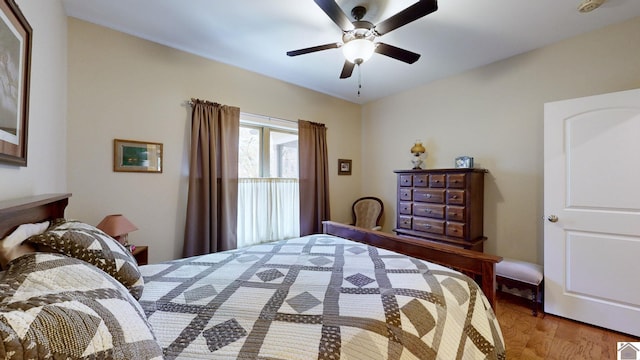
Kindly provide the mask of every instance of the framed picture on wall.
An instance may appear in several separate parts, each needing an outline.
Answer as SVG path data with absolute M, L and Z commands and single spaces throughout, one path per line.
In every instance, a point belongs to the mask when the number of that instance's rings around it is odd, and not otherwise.
M 0 162 L 23 166 L 27 166 L 27 141 L 31 55 L 32 29 L 14 0 L 0 0 L 0 150 Z
M 338 175 L 351 175 L 352 165 L 352 160 L 346 159 L 338 159 Z
M 113 171 L 118 172 L 139 172 L 162 173 L 163 143 L 148 142 L 131 140 L 114 139 L 114 156 Z

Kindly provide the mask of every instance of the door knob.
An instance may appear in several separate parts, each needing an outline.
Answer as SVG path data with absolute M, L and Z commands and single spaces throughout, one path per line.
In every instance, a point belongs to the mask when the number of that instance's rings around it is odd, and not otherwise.
M 547 220 L 553 223 L 554 223 L 558 221 L 558 217 L 555 215 L 549 215 L 547 218 Z

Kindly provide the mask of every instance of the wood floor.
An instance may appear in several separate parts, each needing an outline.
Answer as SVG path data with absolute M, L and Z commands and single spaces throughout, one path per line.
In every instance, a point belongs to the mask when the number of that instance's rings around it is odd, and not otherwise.
M 552 315 L 539 313 L 537 317 L 532 316 L 529 304 L 521 298 L 508 294 L 498 293 L 495 311 L 503 333 L 507 352 L 507 359 L 617 359 L 616 347 L 618 342 L 639 342 L 640 338 L 627 335 L 588 325 Z

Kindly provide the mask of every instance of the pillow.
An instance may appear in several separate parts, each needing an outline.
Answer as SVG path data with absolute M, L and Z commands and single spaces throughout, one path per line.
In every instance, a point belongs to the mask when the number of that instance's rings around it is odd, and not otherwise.
M 79 260 L 55 253 L 32 253 L 13 260 L 0 279 L 0 358 L 11 359 L 46 359 L 162 359 L 162 351 L 140 306 L 123 285 L 96 267 Z
M 25 241 L 35 245 L 41 251 L 43 246 L 47 251 L 56 252 L 85 261 L 96 266 L 110 275 L 127 287 L 135 298 L 139 299 L 143 290 L 144 282 L 135 259 L 129 250 L 101 230 L 82 222 L 62 219 L 56 219 L 46 232 L 30 237 Z
M 49 221 L 38 223 L 29 223 L 20 225 L 9 235 L 0 241 L 0 267 L 4 269 L 10 261 L 23 255 L 34 251 L 35 249 L 31 246 L 27 244 L 23 244 L 24 240 L 31 236 L 43 233 L 49 225 Z

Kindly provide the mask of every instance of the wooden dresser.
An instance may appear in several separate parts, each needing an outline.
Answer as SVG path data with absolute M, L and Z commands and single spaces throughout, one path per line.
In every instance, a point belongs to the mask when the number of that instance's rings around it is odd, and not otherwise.
M 439 242 L 482 252 L 485 238 L 483 234 L 483 217 L 484 181 L 485 169 L 457 169 L 395 170 L 398 178 L 397 189 L 397 222 L 394 231 L 399 235 Z

